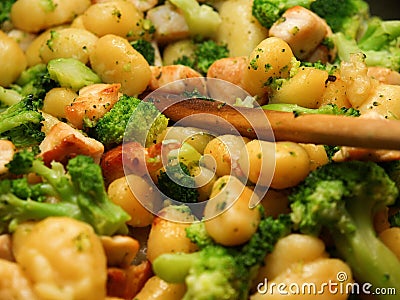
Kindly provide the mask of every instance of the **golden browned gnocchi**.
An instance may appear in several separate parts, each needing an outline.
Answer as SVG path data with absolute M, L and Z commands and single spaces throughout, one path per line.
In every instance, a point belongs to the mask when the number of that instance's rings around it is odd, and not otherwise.
M 98 38 L 92 33 L 84 29 L 72 28 L 62 28 L 55 30 L 50 30 L 49 34 L 46 35 L 47 39 L 43 39 L 41 44 L 38 49 L 40 58 L 42 63 L 48 63 L 50 60 L 58 58 L 74 58 L 86 64 L 89 60 L 89 55 L 93 50 L 95 44 Z
M 320 258 L 306 263 L 300 262 L 296 264 L 268 282 L 269 286 L 275 286 L 275 289 L 264 290 L 264 285 L 259 285 L 259 292 L 250 297 L 251 300 L 268 300 L 272 299 L 276 300 L 280 299 L 301 300 L 306 298 L 311 300 L 315 299 L 332 300 L 347 300 L 351 290 L 347 288 L 353 281 L 351 270 L 346 263 L 339 259 L 331 258 Z M 346 274 L 346 280 L 338 280 L 338 274 Z M 278 292 L 277 285 L 281 285 L 282 292 Z M 337 289 L 330 288 L 326 283 L 330 283 Z M 343 286 L 343 292 L 339 292 L 340 286 Z M 287 289 L 282 289 L 283 285 Z
M 27 59 L 23 51 L 15 40 L 0 30 L 0 59 L 2 66 L 2 73 L 0 77 L 0 86 L 8 87 L 11 84 L 18 78 L 22 71 L 26 68 L 27 64 Z
M 271 183 L 273 171 L 275 167 L 275 157 L 276 147 L 275 143 L 271 142 L 264 141 L 258 140 L 252 140 L 246 144 L 244 148 L 241 149 L 240 155 L 238 160 L 239 168 L 243 171 L 244 175 L 248 177 L 249 181 L 263 186 L 267 186 Z
M 253 96 L 263 97 L 268 90 L 265 84 L 270 80 L 277 77 L 280 78 L 285 78 L 289 77 L 289 72 L 292 67 L 292 64 L 294 57 L 293 53 L 289 45 L 281 39 L 276 37 L 269 37 L 260 42 L 249 55 L 248 62 L 248 66 L 243 74 L 242 82 L 242 86 L 247 92 Z
M 29 32 L 38 32 L 44 29 L 50 28 L 50 27 L 71 22 L 75 16 L 81 14 L 90 6 L 91 2 L 90 0 L 71 0 L 67 1 L 59 0 L 46 1 L 38 0 L 19 0 L 12 6 L 11 15 L 11 19 L 14 26 L 22 30 Z
M 215 138 L 208 142 L 204 149 L 204 163 L 207 168 L 214 170 L 217 176 L 229 175 L 233 173 L 237 167 L 237 162 L 242 148 L 244 148 L 246 142 L 249 142 L 249 139 L 240 136 L 232 135 L 223 135 Z
M 310 171 L 314 170 L 319 167 L 328 163 L 329 161 L 325 148 L 323 145 L 308 144 L 298 144 L 305 149 L 308 155 L 310 162 Z
M 289 142 L 276 142 L 276 151 L 275 155 L 276 163 L 273 178 L 271 184 L 271 188 L 281 189 L 295 186 L 306 178 L 310 171 L 310 159 L 308 155 L 306 150 L 297 143 Z
M 149 65 L 142 55 L 132 47 L 126 39 L 115 35 L 109 34 L 98 39 L 93 50 L 90 54 L 90 63 L 92 68 L 100 77 L 105 83 L 113 83 L 117 82 L 121 84 L 121 92 L 131 96 L 140 94 L 145 90 L 149 83 L 151 78 L 151 73 Z
M 259 279 L 264 278 L 269 278 L 271 279 L 276 277 L 287 269 L 293 264 L 299 262 L 306 263 L 323 257 L 327 257 L 327 253 L 325 250 L 325 243 L 320 239 L 311 235 L 297 234 L 289 234 L 289 235 L 280 239 L 276 244 L 273 251 L 265 257 L 265 266 L 262 267 L 259 272 Z
M 379 237 L 390 250 L 400 259 L 400 228 L 398 227 L 392 227 L 382 231 L 379 235 Z
M 178 206 L 167 206 L 166 208 L 162 209 L 154 219 L 151 228 L 147 243 L 147 258 L 151 263 L 160 255 L 164 253 L 180 253 L 178 252 L 189 253 L 195 251 L 198 247 L 193 243 L 192 243 L 186 235 L 185 227 L 186 229 L 191 222 L 195 221 L 195 219 L 190 213 L 187 208 L 183 208 Z
M 7 300 L 23 300 L 27 299 L 34 300 L 41 300 L 35 293 L 33 289 L 32 284 L 29 279 L 25 274 L 23 269 L 17 263 L 5 260 L 0 258 L 0 298 Z
M 297 104 L 303 107 L 314 108 L 318 108 L 320 100 L 324 93 L 326 86 L 326 82 L 328 78 L 328 73 L 327 71 L 309 67 L 301 67 L 293 77 L 286 81 L 275 91 L 274 91 L 270 97 L 271 103 L 284 103 Z
M 135 297 L 136 300 L 172 300 L 181 299 L 184 295 L 186 291 L 185 284 L 181 283 L 168 283 L 156 276 L 153 276 L 148 280 L 144 286 L 140 291 Z
M 258 140 L 251 140 L 242 151 L 238 162 L 244 173 L 248 175 L 249 180 L 254 183 L 271 187 L 277 189 L 282 189 L 295 186 L 304 179 L 310 173 L 310 159 L 305 149 L 296 143 L 290 142 L 278 142 L 274 143 Z
M 106 257 L 100 240 L 90 225 L 67 217 L 50 217 L 35 224 L 27 231 L 25 227 L 22 227 L 24 239 L 19 241 L 19 245 L 14 254 L 17 262 L 32 282 L 33 290 L 37 295 L 39 299 L 73 299 L 92 300 L 104 299 L 106 295 Z M 18 236 L 19 227 L 15 232 Z
M 235 0 L 231 1 L 223 1 L 218 10 L 221 17 L 221 23 L 216 34 L 216 39 L 219 43 L 226 44 L 229 50 L 231 56 L 236 56 L 249 55 L 260 42 L 268 36 L 268 32 L 266 28 L 262 27 L 251 14 L 251 7 L 252 1 L 244 0 Z
M 108 194 L 111 200 L 112 201 L 122 207 L 132 218 L 126 223 L 134 227 L 142 227 L 150 225 L 152 222 L 154 217 L 151 211 L 153 209 L 153 205 L 159 197 L 159 194 L 154 191 L 152 186 L 144 179 L 137 175 L 131 174 L 126 177 L 122 177 L 113 181 L 108 188 Z M 131 191 L 134 189 L 134 193 Z M 146 202 L 146 208 L 144 205 Z
M 66 118 L 65 109 L 66 106 L 71 104 L 78 96 L 76 92 L 68 88 L 54 88 L 47 93 L 44 99 L 43 104 L 42 110 L 47 113 L 55 117 L 60 118 Z
M 251 207 L 251 203 L 257 203 L 258 199 L 253 190 L 248 187 L 243 185 L 238 179 L 232 176 L 227 175 L 221 177 L 214 183 L 212 192 L 204 210 L 205 226 L 208 233 L 217 243 L 228 246 L 234 246 L 242 244 L 249 240 L 256 231 L 261 218 L 260 210 L 256 207 Z
M 82 25 L 88 30 L 100 37 L 108 34 L 112 34 L 120 36 L 130 40 L 138 39 L 143 32 L 142 25 L 143 17 L 143 13 L 137 9 L 133 2 L 119 0 L 117 1 L 111 1 L 96 3 L 90 6 L 82 15 Z
M 339 289 L 339 284 L 343 285 L 346 289 L 346 284 L 351 284 L 352 280 L 352 275 L 350 267 L 340 259 L 330 258 L 325 250 L 325 245 L 323 241 L 315 237 L 301 234 L 291 234 L 279 240 L 275 246 L 273 251 L 265 257 L 265 265 L 260 269 L 256 281 L 256 292 L 249 298 L 252 300 L 275 299 L 305 299 L 316 299 L 343 300 L 347 299 L 349 292 L 348 288 L 341 292 L 332 290 L 326 285 L 330 282 Z M 279 283 L 281 288 L 277 290 Z M 306 288 L 312 287 L 310 291 Z

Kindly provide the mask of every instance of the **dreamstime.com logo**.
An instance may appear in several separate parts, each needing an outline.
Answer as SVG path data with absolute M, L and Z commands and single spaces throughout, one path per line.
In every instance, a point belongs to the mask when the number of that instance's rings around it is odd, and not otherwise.
M 186 155 L 182 145 L 187 142 L 195 141 L 198 136 L 204 134 L 214 138 L 227 135 L 239 137 L 244 135 L 243 130 L 251 134 L 253 139 L 274 142 L 274 135 L 269 122 L 263 111 L 255 100 L 241 88 L 224 80 L 205 78 L 192 78 L 173 82 L 164 86 L 149 94 L 143 101 L 143 105 L 149 102 L 153 103 L 159 111 L 169 117 L 172 124 L 165 136 L 156 157 L 151 157 L 150 161 L 160 161 L 170 179 L 183 186 L 189 182 L 192 188 L 202 188 L 214 180 L 217 174 L 216 170 L 217 163 L 212 155 L 201 155 L 197 165 L 200 171 L 196 174 L 187 175 L 182 171 L 175 177 L 168 173 L 168 167 L 172 163 L 178 166 L 177 161 Z M 152 124 L 156 122 L 157 115 L 153 115 L 153 123 L 149 122 L 144 131 L 141 124 L 137 124 L 136 118 L 132 115 L 125 131 L 122 154 L 124 171 L 127 176 L 129 185 L 133 193 L 146 209 L 158 216 L 161 209 L 168 205 L 181 205 L 180 199 L 171 199 L 161 192 L 154 182 L 154 172 L 148 170 L 149 158 L 146 154 L 136 150 L 134 141 L 144 145 L 151 129 Z M 236 190 L 238 197 L 242 192 L 237 190 L 239 186 L 243 190 L 249 178 L 249 155 L 239 153 L 239 149 L 246 149 L 244 140 L 238 137 L 233 143 L 231 138 L 220 138 L 229 153 L 225 157 L 230 160 L 230 170 L 231 180 L 225 184 L 225 189 L 228 193 Z M 257 182 L 253 182 L 253 195 L 249 201 L 249 206 L 254 207 L 265 195 L 271 182 L 275 167 L 275 152 L 271 150 L 269 155 L 260 160 L 262 173 Z M 204 218 L 204 210 L 208 202 L 215 200 L 211 198 L 205 201 L 186 204 L 194 215 L 200 218 Z M 152 187 L 146 190 L 138 189 L 135 180 L 130 180 L 128 175 L 133 173 L 140 176 Z M 206 218 L 213 217 L 229 208 L 237 199 L 231 199 L 223 209 Z M 198 105 L 203 105 L 208 108 L 197 111 Z M 194 180 L 184 180 L 186 176 L 190 176 Z M 237 124 L 246 124 L 245 130 Z M 140 103 L 135 112 L 140 111 Z M 237 179 L 241 181 L 241 185 L 237 184 Z M 179 176 L 179 181 L 174 180 Z
M 392 287 L 375 287 L 370 283 L 366 282 L 361 284 L 356 282 L 350 281 L 347 272 L 338 272 L 336 276 L 336 280 L 329 280 L 326 282 L 317 283 L 313 282 L 294 283 L 276 282 L 270 282 L 265 278 L 263 282 L 260 282 L 257 286 L 257 292 L 261 294 L 278 295 L 326 295 L 324 296 L 333 295 L 362 295 L 360 294 L 369 295 L 396 295 L 397 293 L 396 288 Z

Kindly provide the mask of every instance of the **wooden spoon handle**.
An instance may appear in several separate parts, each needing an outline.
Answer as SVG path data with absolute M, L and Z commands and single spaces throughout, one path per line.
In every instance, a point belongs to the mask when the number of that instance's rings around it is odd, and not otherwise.
M 394 120 L 372 119 L 332 115 L 313 114 L 296 116 L 292 113 L 239 107 L 234 107 L 221 102 L 207 101 L 200 99 L 189 99 L 175 102 L 171 99 L 163 99 L 155 102 L 156 106 L 170 119 L 185 126 L 191 126 L 208 129 L 220 133 L 238 133 L 246 137 L 272 141 L 288 141 L 328 145 L 334 145 L 360 147 L 366 148 L 400 150 L 400 123 Z

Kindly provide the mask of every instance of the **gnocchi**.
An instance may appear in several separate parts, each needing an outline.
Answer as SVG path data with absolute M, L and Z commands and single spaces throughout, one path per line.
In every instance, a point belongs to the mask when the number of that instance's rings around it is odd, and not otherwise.
M 27 65 L 27 59 L 23 51 L 15 40 L 0 30 L 0 60 L 2 63 L 2 76 L 0 76 L 0 86 L 7 87 L 14 82 L 15 82 L 20 75 L 25 69 Z
M 40 299 L 97 299 L 104 299 L 106 294 L 105 284 L 106 280 L 106 257 L 100 240 L 90 225 L 70 218 L 62 217 L 50 217 L 32 226 L 29 232 L 25 232 L 25 237 L 23 241 L 20 240 L 19 250 L 15 252 L 16 261 L 25 271 L 27 275 L 32 281 L 33 290 Z
M 89 56 L 91 65 L 93 69 L 100 77 L 104 82 L 109 83 L 119 82 L 121 85 L 121 92 L 131 96 L 141 94 L 147 87 L 151 78 L 151 73 L 149 65 L 143 56 L 131 46 L 127 40 L 121 37 L 111 34 L 107 34 L 97 40 L 92 51 Z
M 269 103 L 293 104 L 313 109 L 326 105 L 357 109 L 364 118 L 400 119 L 400 72 L 386 68 L 369 66 L 370 58 L 355 52 L 336 66 L 334 59 L 338 50 L 326 42 L 336 41 L 328 24 L 309 9 L 297 6 L 285 11 L 272 27 L 266 28 L 253 16 L 254 0 L 181 0 L 217 17 L 209 22 L 220 26 L 210 33 L 207 21 L 188 20 L 197 13 L 178 8 L 179 1 L 131 0 L 17 0 L 11 6 L 10 19 L 0 24 L 0 60 L 3 66 L 0 81 L 0 111 L 24 98 L 31 87 L 42 89 L 39 104 L 43 118 L 41 130 L 46 138 L 38 145 L 41 152 L 38 156 L 47 167 L 55 161 L 60 173 L 73 155 L 88 155 L 102 168 L 106 196 L 127 213 L 128 232 L 119 232 L 112 236 L 97 236 L 81 215 L 74 218 L 53 216 L 40 220 L 0 225 L 0 299 L 58 299 L 113 300 L 130 299 L 145 300 L 190 298 L 202 291 L 197 287 L 214 284 L 207 272 L 200 274 L 199 285 L 193 269 L 176 283 L 169 276 L 162 277 L 152 266 L 160 255 L 178 253 L 185 257 L 195 257 L 205 246 L 194 239 L 192 230 L 201 230 L 201 238 L 233 255 L 240 249 L 245 253 L 258 239 L 264 222 L 284 217 L 296 218 L 291 209 L 291 192 L 311 173 L 327 164 L 353 159 L 381 161 L 399 159 L 400 151 L 370 150 L 343 146 L 339 154 L 330 159 L 323 145 L 246 138 L 239 135 L 214 133 L 211 128 L 184 127 L 185 123 L 172 117 L 166 130 L 144 145 L 135 142 L 111 148 L 93 138 L 93 126 L 110 111 L 122 96 L 130 96 L 159 105 L 152 93 L 162 88 L 163 96 L 189 99 L 223 100 L 218 109 L 230 104 L 251 111 L 253 106 Z M 244 292 L 250 300 L 281 299 L 281 295 L 264 290 L 266 284 L 301 286 L 311 283 L 321 287 L 328 282 L 347 284 L 354 281 L 352 271 L 360 278 L 360 269 L 330 255 L 334 241 L 322 231 L 318 237 L 304 234 L 291 227 L 291 232 L 261 254 L 245 260 L 247 271 L 254 276 Z M 24 71 L 59 58 L 75 58 L 96 73 L 101 81 L 78 90 L 65 88 L 58 77 L 54 82 L 43 76 L 45 84 L 23 87 L 20 77 L 34 75 Z M 198 193 L 192 203 L 181 203 L 168 198 L 157 189 L 167 164 L 185 163 Z M 400 259 L 400 230 L 388 222 L 393 208 L 384 207 L 373 215 L 374 233 Z M 0 133 L 0 205 L 11 205 L 9 179 L 15 180 L 7 165 L 20 149 Z M 229 49 L 229 56 L 214 61 L 206 72 L 198 65 L 199 43 L 210 40 Z M 349 293 L 333 294 L 326 291 L 320 295 L 290 295 L 288 299 L 346 300 Z M 48 187 L 50 180 L 43 182 L 37 174 L 25 174 L 28 184 L 44 183 L 43 190 Z M 51 191 L 43 203 L 54 204 L 65 199 Z M 306 62 L 333 63 L 333 68 L 321 69 Z M 31 194 L 24 203 L 29 209 L 36 196 Z M 189 267 L 177 264 L 176 273 Z M 338 277 L 339 272 L 347 275 L 344 280 Z M 228 265 L 237 260 L 227 257 Z M 257 269 L 252 261 L 263 264 Z M 205 34 L 196 36 L 194 30 Z M 59 86 L 50 89 L 46 84 Z M 224 296 L 231 299 L 228 291 Z

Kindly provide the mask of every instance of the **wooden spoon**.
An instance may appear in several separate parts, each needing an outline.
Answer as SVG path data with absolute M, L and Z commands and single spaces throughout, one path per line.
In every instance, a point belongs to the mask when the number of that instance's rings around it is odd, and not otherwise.
M 373 119 L 335 115 L 312 114 L 296 116 L 292 113 L 266 110 L 259 108 L 247 108 L 231 106 L 222 102 L 199 99 L 191 99 L 181 100 L 171 94 L 151 101 L 168 117 L 183 126 L 192 126 L 211 130 L 220 134 L 226 134 L 230 133 L 237 134 L 253 139 L 258 139 L 270 141 L 288 141 L 328 145 L 350 146 L 377 149 L 400 150 L 400 122 L 395 120 Z

